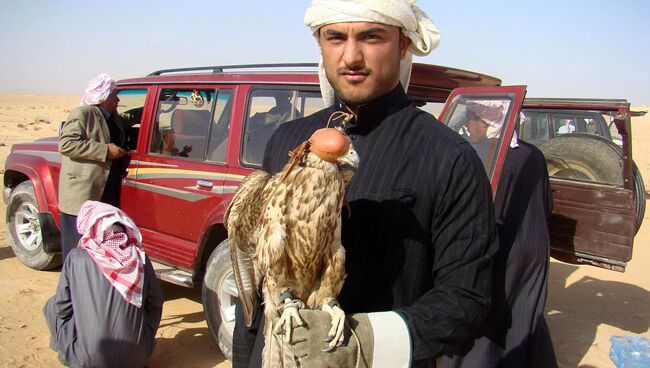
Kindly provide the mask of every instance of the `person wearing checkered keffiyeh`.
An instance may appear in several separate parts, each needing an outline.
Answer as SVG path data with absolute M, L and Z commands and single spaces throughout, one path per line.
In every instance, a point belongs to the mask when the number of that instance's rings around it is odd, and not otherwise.
M 142 290 L 145 258 L 145 254 L 141 244 L 142 237 L 138 228 L 128 216 L 121 210 L 108 204 L 96 201 L 86 201 L 80 209 L 77 222 L 77 229 L 82 236 L 79 242 L 79 247 L 87 251 L 99 269 L 109 282 L 122 296 L 128 302 L 139 308 L 142 303 Z
M 142 237 L 137 227 L 125 213 L 116 207 L 98 201 L 85 201 L 79 211 L 77 225 L 81 238 L 77 247 L 71 250 L 64 262 L 56 294 L 48 300 L 44 308 L 45 319 L 51 332 L 50 347 L 57 352 L 61 361 L 70 366 L 115 367 L 141 367 L 147 364 L 155 349 L 155 337 L 161 318 L 164 297 L 152 266 L 141 245 Z

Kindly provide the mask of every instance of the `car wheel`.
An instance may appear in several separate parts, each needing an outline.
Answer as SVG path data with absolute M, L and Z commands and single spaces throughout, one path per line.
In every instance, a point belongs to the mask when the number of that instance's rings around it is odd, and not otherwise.
M 646 201 L 646 192 L 644 182 L 641 174 L 635 162 L 633 164 L 634 187 L 635 197 L 635 205 L 636 227 L 636 233 L 638 233 L 643 221 L 645 213 Z
M 597 182 L 618 185 L 622 185 L 622 161 L 620 150 L 612 143 L 596 136 L 581 134 L 571 134 L 554 138 L 542 144 L 540 148 L 546 158 L 549 175 L 557 178 Z
M 238 295 L 231 262 L 228 239 L 226 239 L 213 251 L 208 261 L 202 287 L 202 298 L 206 321 L 211 334 L 226 358 L 232 360 L 232 339 L 235 322 L 235 305 Z
M 61 263 L 61 258 L 60 254 L 49 254 L 44 251 L 43 244 L 43 225 L 40 220 L 34 189 L 31 182 L 25 181 L 16 186 L 11 193 L 6 210 L 6 220 L 12 242 L 12 248 L 17 257 L 22 263 L 31 268 L 38 270 L 46 270 L 58 267 Z

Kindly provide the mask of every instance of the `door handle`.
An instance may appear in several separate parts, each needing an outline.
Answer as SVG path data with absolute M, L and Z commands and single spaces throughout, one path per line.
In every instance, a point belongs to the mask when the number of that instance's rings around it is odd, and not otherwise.
M 213 182 L 206 180 L 199 179 L 196 183 L 199 188 L 201 188 L 211 190 L 214 186 Z

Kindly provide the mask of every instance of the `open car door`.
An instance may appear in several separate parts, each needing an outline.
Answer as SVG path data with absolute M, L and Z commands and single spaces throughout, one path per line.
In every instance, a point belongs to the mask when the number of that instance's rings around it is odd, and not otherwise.
M 527 100 L 523 114 L 519 115 L 525 93 L 525 86 L 509 87 L 482 87 L 457 89 L 452 92 L 440 116 L 441 121 L 470 141 L 483 161 L 495 194 L 505 156 L 518 120 L 522 117 L 521 128 L 525 141 L 528 133 L 544 131 L 554 133 L 543 135 L 547 138 L 536 143 L 546 158 L 550 179 L 553 202 L 553 211 L 549 220 L 551 254 L 554 258 L 571 263 L 593 265 L 622 272 L 631 258 L 634 235 L 640 226 L 645 206 L 645 193 L 642 179 L 632 159 L 631 138 L 631 114 L 628 102 L 621 100 L 581 100 L 537 99 Z M 468 128 L 468 117 L 478 109 L 495 109 L 491 119 L 498 124 L 503 124 L 498 135 L 493 137 L 490 144 L 474 142 Z M 595 116 L 602 116 L 608 123 L 612 138 L 594 128 L 589 132 L 589 125 L 596 123 Z M 585 125 L 585 133 L 581 129 L 581 124 Z
M 493 196 L 495 194 L 504 160 L 518 121 L 518 117 L 526 92 L 526 86 L 501 86 L 497 87 L 474 87 L 453 89 L 439 117 L 440 121 L 470 141 L 484 164 L 491 184 Z M 500 126 L 499 130 L 492 129 L 483 140 L 479 141 L 470 134 L 471 126 L 468 128 L 468 119 L 474 115 L 488 116 L 493 126 Z
M 540 149 L 546 158 L 551 184 L 554 206 L 549 223 L 552 257 L 566 262 L 588 264 L 623 272 L 631 257 L 634 237 L 640 226 L 645 208 L 645 190 L 641 176 L 632 159 L 630 107 L 626 100 L 550 99 L 527 99 L 522 110 L 521 137 L 526 140 L 530 137 Z

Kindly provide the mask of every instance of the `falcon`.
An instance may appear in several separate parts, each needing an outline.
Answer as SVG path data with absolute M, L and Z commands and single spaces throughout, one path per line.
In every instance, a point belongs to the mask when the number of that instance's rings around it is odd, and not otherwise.
M 332 316 L 332 326 L 326 339 L 329 351 L 342 343 L 345 315 L 336 299 L 343 285 L 345 274 L 345 252 L 341 242 L 341 213 L 345 200 L 345 189 L 359 163 L 359 158 L 348 137 L 337 128 L 323 128 L 314 132 L 310 139 L 289 153 L 290 160 L 281 171 L 273 176 L 263 171 L 255 171 L 246 177 L 237 189 L 225 215 L 225 224 L 228 230 L 231 257 L 239 296 L 243 307 L 245 324 L 249 327 L 258 308 L 259 289 L 263 295 L 265 326 L 264 332 L 265 344 L 263 359 L 263 366 L 280 366 L 277 355 L 271 353 L 280 350 L 273 335 L 283 335 L 286 342 L 291 341 L 291 330 L 303 323 L 299 313 L 300 308 L 322 309 Z

